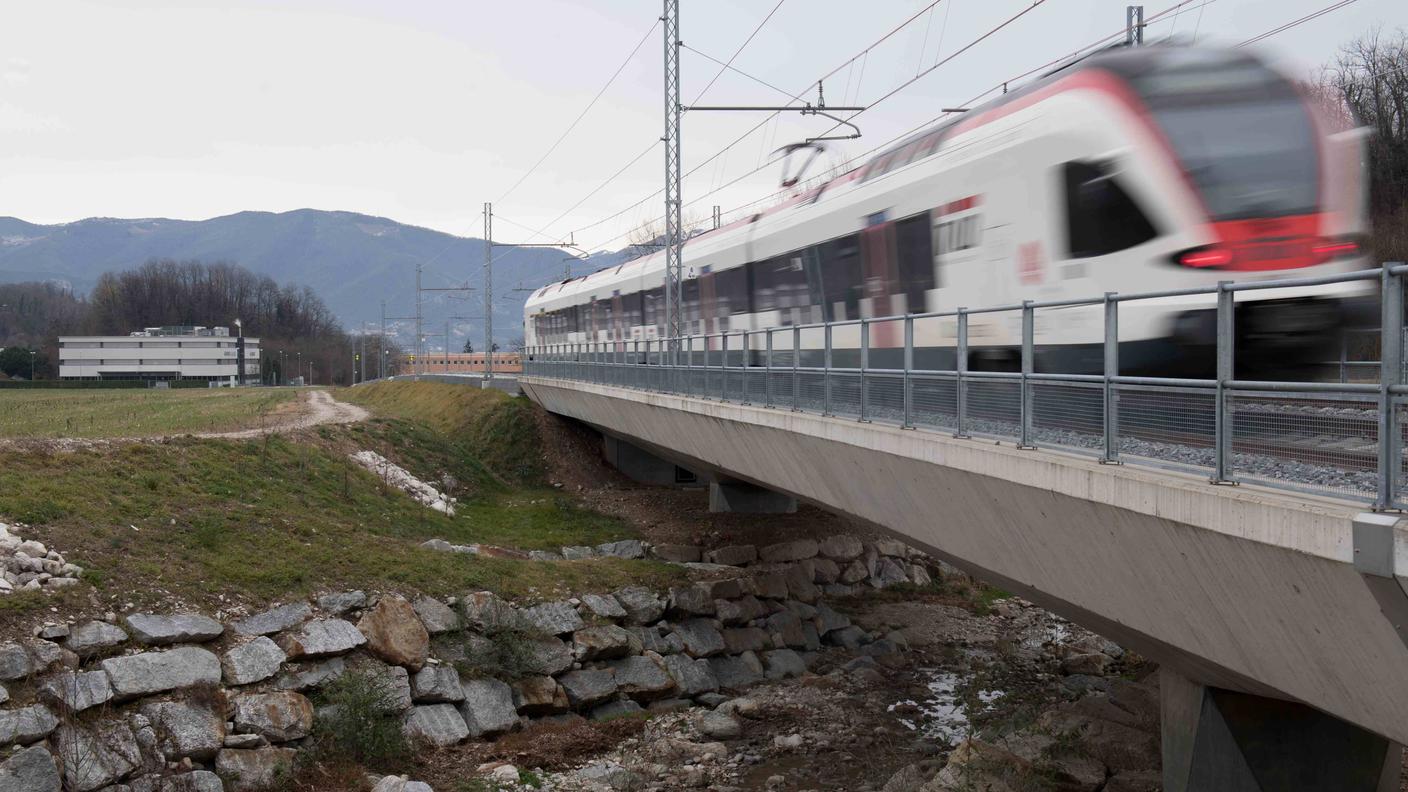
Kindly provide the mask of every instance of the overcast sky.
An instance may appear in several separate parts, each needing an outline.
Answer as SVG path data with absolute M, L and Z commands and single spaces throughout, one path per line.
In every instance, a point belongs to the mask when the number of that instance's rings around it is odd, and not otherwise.
M 622 232 L 659 214 L 659 199 L 628 208 L 660 188 L 663 152 L 658 146 L 580 207 L 566 211 L 661 136 L 662 42 L 658 28 L 567 140 L 519 187 L 509 190 L 560 135 L 657 21 L 659 0 L 438 0 L 186 0 L 167 2 L 45 0 L 7 3 L 0 13 L 0 213 L 46 224 L 96 216 L 200 219 L 244 210 L 339 209 L 370 213 L 463 235 L 480 235 L 482 202 L 496 200 L 496 238 L 523 240 L 529 235 L 512 222 L 560 236 L 577 229 L 579 245 L 620 247 Z M 830 147 L 831 164 L 855 156 L 1010 78 L 1123 27 L 1125 0 L 1047 0 L 1037 8 L 856 119 L 865 137 Z M 800 91 L 928 4 L 930 0 L 786 0 L 734 62 L 740 69 L 790 92 Z M 868 104 L 1030 5 L 1030 0 L 944 0 L 889 41 L 826 81 L 827 102 Z M 823 121 L 794 114 L 768 124 L 685 181 L 687 212 L 706 218 L 713 203 L 732 209 L 776 190 L 776 165 L 710 196 L 705 194 L 759 166 L 774 148 L 825 129 Z M 1173 34 L 1208 43 L 1236 43 L 1331 4 L 1329 0 L 1197 0 L 1151 27 L 1150 41 Z M 1331 58 L 1339 44 L 1375 26 L 1408 27 L 1408 1 L 1359 1 L 1259 44 L 1259 48 L 1301 75 Z M 682 40 L 707 55 L 725 61 L 776 4 L 776 0 L 682 0 Z M 755 114 L 692 114 L 685 119 L 685 169 L 689 170 L 764 118 Z M 705 95 L 705 103 L 776 103 L 787 98 L 738 74 L 727 73 Z M 683 54 L 683 95 L 691 103 L 719 69 L 699 54 Z M 1150 17 L 1176 2 L 1148 3 Z

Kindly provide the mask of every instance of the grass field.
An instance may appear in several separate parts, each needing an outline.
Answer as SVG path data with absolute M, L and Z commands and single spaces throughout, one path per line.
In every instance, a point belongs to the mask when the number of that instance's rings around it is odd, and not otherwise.
M 225 431 L 260 427 L 262 421 L 275 421 L 280 413 L 294 408 L 298 394 L 293 389 L 231 389 L 185 390 L 126 389 L 73 391 L 33 389 L 0 390 L 0 438 L 94 438 L 137 437 Z
M 380 416 L 358 425 L 326 425 L 297 437 L 276 436 L 247 440 L 181 439 L 159 444 L 136 443 L 61 452 L 39 449 L 9 454 L 0 468 L 0 522 L 11 518 L 34 526 L 29 533 L 87 568 L 100 597 L 156 606 L 163 590 L 201 607 L 221 607 L 218 595 L 256 603 L 346 587 L 423 592 L 441 597 L 492 588 L 508 598 L 535 599 L 573 592 L 609 590 L 632 582 L 660 585 L 682 578 L 679 568 L 645 561 L 540 562 L 439 553 L 416 546 L 427 538 L 486 543 L 528 549 L 599 543 L 635 535 L 627 523 L 577 507 L 570 497 L 545 486 L 531 463 L 542 456 L 529 406 L 494 391 L 462 399 L 468 388 L 428 383 L 390 383 L 382 387 L 417 386 L 414 395 L 427 405 L 460 404 L 437 421 L 428 421 L 413 408 L 403 408 L 403 417 Z M 426 481 L 445 482 L 460 501 L 455 518 L 428 510 L 347 460 L 347 454 L 365 448 L 384 454 Z M 47 607 L 47 601 L 0 597 L 0 619 L 24 607 Z M 392 402 L 395 392 L 371 393 L 369 397 Z

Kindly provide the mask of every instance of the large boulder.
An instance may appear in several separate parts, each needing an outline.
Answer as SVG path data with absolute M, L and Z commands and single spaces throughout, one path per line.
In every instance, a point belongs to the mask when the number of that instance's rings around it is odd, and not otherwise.
M 219 659 L 212 653 L 202 648 L 191 646 L 184 646 L 165 651 L 110 658 L 102 661 L 101 667 L 107 674 L 117 700 L 123 700 L 201 685 L 215 686 L 220 683 L 222 673 Z
M 571 667 L 573 660 L 572 649 L 563 641 L 555 637 L 528 638 L 522 642 L 522 670 L 527 673 L 553 676 Z
M 578 709 L 591 706 L 614 696 L 617 690 L 614 674 L 610 669 L 580 669 L 563 674 L 559 679 L 572 706 Z
M 578 661 L 586 661 L 622 657 L 629 654 L 638 639 L 628 631 L 613 624 L 582 628 L 573 633 L 573 654 Z
M 541 604 L 522 610 L 522 617 L 533 628 L 546 635 L 560 635 L 573 632 L 582 628 L 586 625 L 570 603 L 562 601 Z
M 492 592 L 483 591 L 470 594 L 461 599 L 460 604 L 465 626 L 484 632 L 523 629 L 525 624 L 521 614 L 508 603 Z
M 169 701 L 145 705 L 141 711 L 151 722 L 161 739 L 159 746 L 167 761 L 178 761 L 187 757 L 199 761 L 207 761 L 214 758 L 223 745 L 226 732 L 224 714 L 207 705 L 202 705 L 186 701 Z
M 224 655 L 221 661 L 224 683 L 233 686 L 247 685 L 270 678 L 279 670 L 286 658 L 284 651 L 272 640 L 262 635 L 252 641 L 232 649 Z
M 400 596 L 387 596 L 382 598 L 376 607 L 365 613 L 356 626 L 365 637 L 367 649 L 391 665 L 404 666 L 414 671 L 423 667 L 429 654 L 429 634 L 411 604 Z
M 693 697 L 705 693 L 718 691 L 719 683 L 706 660 L 696 659 L 680 654 L 666 656 L 662 658 L 663 665 L 674 681 L 681 695 Z
M 597 546 L 597 551 L 603 556 L 627 559 L 639 559 L 645 556 L 644 544 L 639 540 L 631 539 L 605 543 Z
M 648 656 L 638 655 L 611 661 L 606 665 L 613 670 L 618 691 L 634 699 L 641 700 L 649 700 L 669 696 L 676 688 L 675 682 L 660 663 Z
M 175 775 L 151 774 L 132 779 L 128 786 L 132 792 L 224 792 L 224 784 L 215 773 L 204 770 L 196 770 Z
M 7 745 L 15 743 L 28 744 L 42 739 L 53 731 L 58 725 L 58 719 L 43 705 L 33 705 L 17 709 L 0 710 L 0 745 Z
M 460 629 L 461 623 L 460 618 L 453 609 L 439 600 L 431 597 L 422 596 L 413 602 L 412 607 L 429 634 L 436 635 Z
M 57 766 L 51 753 L 40 745 L 19 751 L 0 764 L 0 792 L 61 792 L 61 780 Z
M 289 748 L 266 747 L 250 750 L 222 749 L 216 758 L 216 772 L 225 783 L 227 792 L 263 792 L 274 788 L 275 784 L 286 778 L 292 768 L 296 750 Z
M 342 619 L 326 619 L 307 622 L 297 631 L 280 635 L 279 644 L 289 658 L 293 660 L 314 659 L 344 654 L 366 643 L 366 638 L 357 627 Z
M 273 608 L 235 622 L 231 625 L 235 632 L 248 636 L 260 636 L 278 633 L 298 625 L 311 616 L 312 611 L 308 603 L 300 601 Z
M 128 634 L 119 627 L 102 621 L 89 621 L 72 629 L 64 643 L 65 647 L 82 657 L 87 657 L 120 645 L 128 640 Z
M 341 616 L 351 611 L 365 607 L 367 600 L 365 592 L 358 590 L 343 592 L 335 592 L 322 595 L 317 598 L 318 607 L 334 616 Z
M 113 691 L 107 674 L 100 670 L 87 672 L 62 671 L 38 684 L 38 692 L 41 698 L 60 709 L 75 713 L 106 703 L 113 697 Z
M 511 730 L 519 723 L 511 688 L 499 680 L 486 678 L 466 681 L 462 686 L 464 697 L 458 708 L 469 730 L 470 736 L 476 738 L 493 736 Z
M 864 548 L 860 538 L 848 535 L 835 535 L 825 538 L 818 543 L 818 550 L 820 555 L 838 562 L 854 560 L 863 554 Z
M 791 562 L 814 558 L 818 553 L 818 543 L 811 539 L 799 539 L 766 546 L 758 551 L 759 559 L 766 563 Z
M 446 746 L 458 743 L 469 737 L 470 733 L 464 718 L 454 705 L 447 703 L 440 703 L 413 707 L 406 713 L 403 723 L 403 731 L 409 739 L 424 741 L 436 746 Z
M 613 595 L 627 613 L 626 619 L 628 624 L 637 625 L 648 625 L 658 620 L 663 616 L 665 609 L 665 603 L 653 592 L 648 589 L 640 587 L 627 587 L 614 592 Z
M 757 547 L 753 545 L 736 545 L 717 548 L 704 554 L 705 561 L 715 564 L 736 566 L 740 566 L 753 563 L 758 557 Z
M 409 674 L 405 668 L 397 666 L 390 666 L 370 661 L 360 671 L 375 685 L 381 690 L 385 704 L 398 712 L 409 709 L 413 703 Z
M 626 618 L 627 614 L 625 610 L 617 600 L 611 595 L 585 594 L 580 597 L 582 613 L 598 619 L 618 621 Z
M 234 699 L 233 706 L 234 714 L 232 719 L 238 732 L 259 734 L 275 744 L 305 738 L 312 730 L 314 712 L 311 702 L 302 694 L 287 691 L 270 693 L 240 695 Z
M 779 649 L 762 652 L 761 658 L 764 665 L 767 678 L 772 680 L 799 677 L 806 673 L 806 664 L 802 657 L 795 651 L 791 649 Z
M 539 716 L 564 712 L 570 708 L 570 703 L 563 688 L 550 676 L 532 676 L 516 680 L 512 686 L 515 707 L 522 714 Z
M 739 628 L 726 628 L 722 632 L 728 654 L 740 654 L 746 651 L 756 652 L 771 648 L 772 643 L 768 633 L 758 627 L 743 627 Z
M 161 646 L 182 643 L 201 643 L 220 637 L 224 632 L 224 628 L 218 621 L 202 615 L 193 613 L 173 614 L 132 614 L 126 617 L 127 626 L 138 641 L 146 645 Z
M 412 678 L 412 697 L 415 702 L 424 704 L 441 703 L 454 703 L 463 700 L 463 692 L 458 673 L 453 667 L 438 665 L 427 665 Z
M 110 785 L 137 770 L 142 764 L 141 749 L 130 727 L 123 721 L 103 721 L 91 724 L 62 726 L 56 733 L 55 747 L 62 763 L 65 787 L 74 792 L 88 792 Z
M 765 677 L 765 669 L 754 653 L 748 652 L 738 656 L 712 657 L 708 661 L 711 670 L 719 682 L 722 689 L 740 690 L 763 681 Z
M 346 671 L 345 661 L 338 656 L 330 659 L 306 665 L 301 668 L 290 670 L 282 674 L 275 680 L 274 687 L 279 690 L 290 690 L 302 692 L 319 687 L 342 676 Z
M 691 619 L 675 624 L 674 632 L 683 643 L 685 650 L 690 656 L 698 658 L 714 656 L 726 652 L 726 645 L 723 636 L 709 619 Z
M 16 642 L 7 642 L 0 645 L 0 681 L 5 682 L 20 680 L 30 676 L 34 671 L 33 659 L 28 651 L 20 644 Z
M 669 591 L 669 611 L 674 616 L 713 616 L 716 612 L 716 603 L 709 586 L 702 584 L 692 584 L 673 588 Z

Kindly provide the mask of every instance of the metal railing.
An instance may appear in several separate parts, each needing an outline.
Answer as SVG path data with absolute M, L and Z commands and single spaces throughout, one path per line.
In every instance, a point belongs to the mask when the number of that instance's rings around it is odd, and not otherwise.
M 1051 301 L 684 336 L 673 349 L 667 340 L 605 341 L 543 345 L 525 350 L 524 376 L 564 379 L 842 417 L 914 429 L 1007 440 L 1024 449 L 1046 447 L 1095 456 L 1104 464 L 1130 463 L 1204 472 L 1217 485 L 1247 481 L 1371 502 L 1375 509 L 1399 509 L 1406 481 L 1403 451 L 1408 388 L 1404 387 L 1404 264 L 1329 276 L 1246 282 L 1223 281 L 1211 287 Z M 1238 293 L 1353 282 L 1376 281 L 1381 289 L 1380 359 L 1337 381 L 1252 381 L 1235 379 L 1235 319 Z M 1120 374 L 1119 306 L 1136 301 L 1198 296 L 1215 296 L 1216 336 L 1214 378 L 1128 376 Z M 1044 312 L 1083 309 L 1102 326 L 1103 371 L 1099 374 L 1037 371 L 1036 326 Z M 983 314 L 1009 315 L 1020 339 L 1018 364 L 1008 371 L 974 369 L 970 352 L 970 320 Z M 916 346 L 917 329 L 926 341 Z

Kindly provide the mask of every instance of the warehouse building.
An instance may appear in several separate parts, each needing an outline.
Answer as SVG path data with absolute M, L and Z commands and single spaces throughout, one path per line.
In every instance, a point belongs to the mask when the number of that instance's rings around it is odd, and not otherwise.
M 192 380 L 223 384 L 240 384 L 259 381 L 260 363 L 259 339 L 234 335 L 227 327 L 170 326 L 149 328 L 124 336 L 63 336 L 59 338 L 59 378 L 67 380 L 134 380 L 157 381 Z

